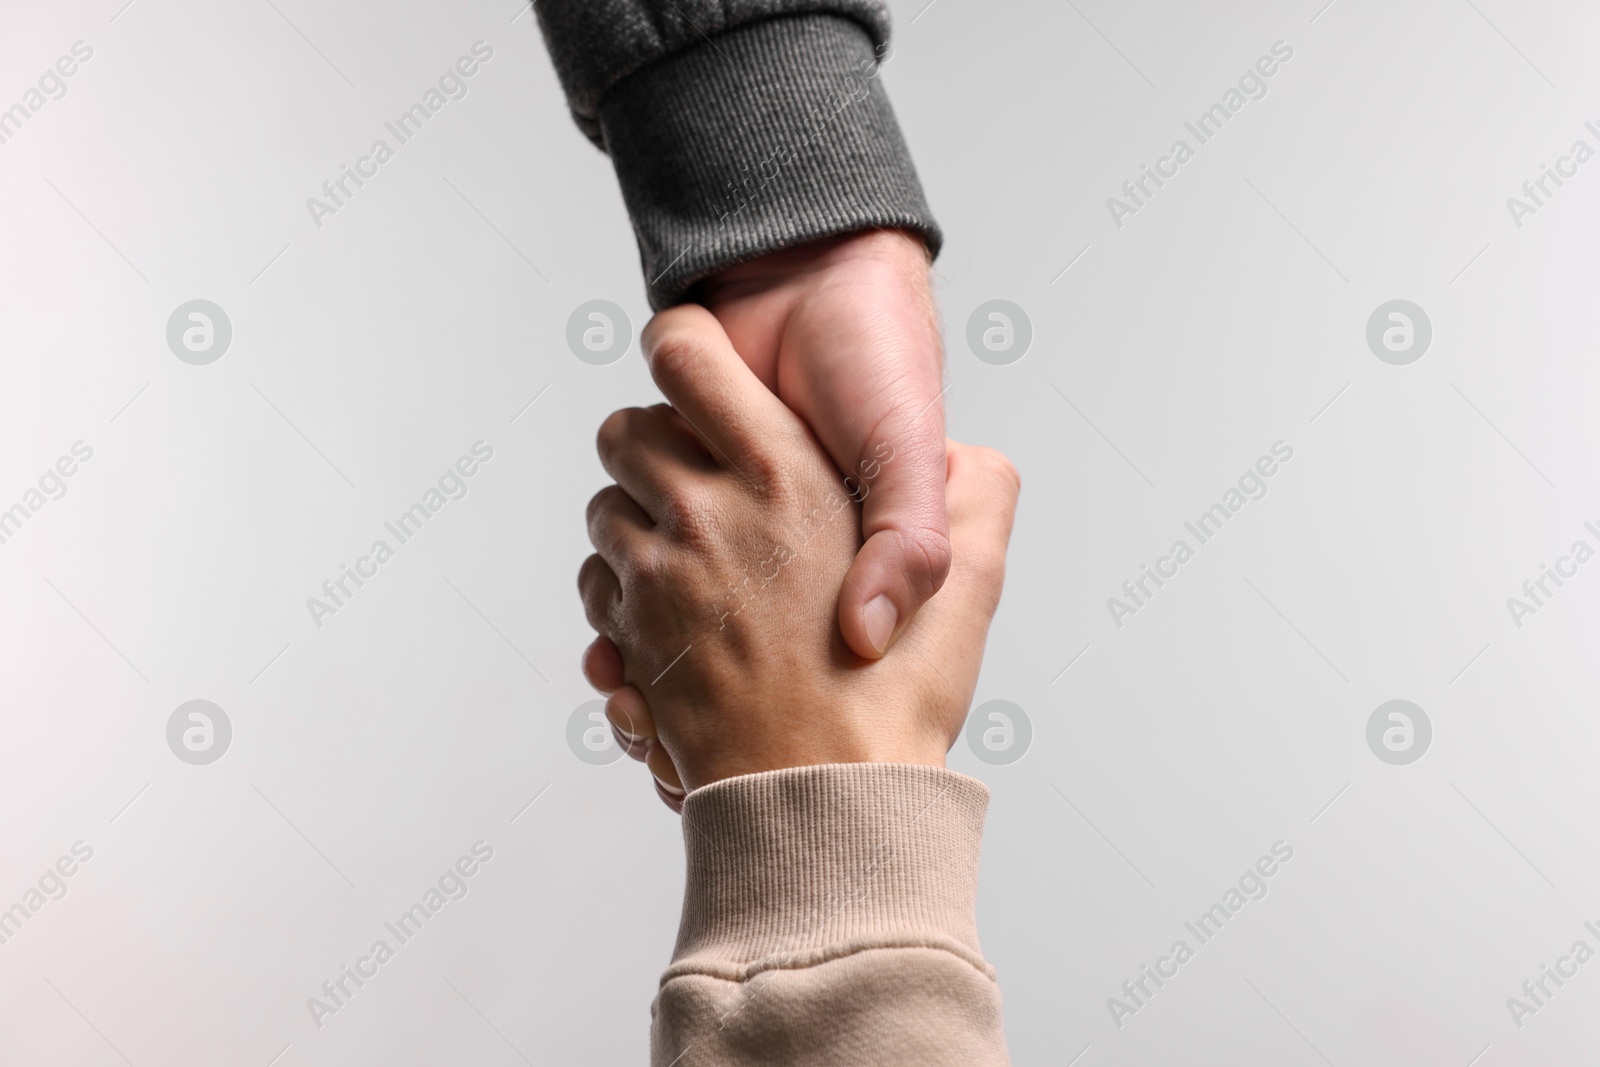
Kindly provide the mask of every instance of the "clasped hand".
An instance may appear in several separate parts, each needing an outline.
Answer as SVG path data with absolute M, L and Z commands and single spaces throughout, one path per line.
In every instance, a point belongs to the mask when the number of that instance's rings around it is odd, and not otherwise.
M 676 809 L 687 791 L 733 775 L 824 763 L 903 762 L 941 766 L 970 706 L 990 620 L 998 603 L 1019 481 L 1011 465 L 995 451 L 946 442 L 945 497 L 954 562 L 942 589 L 917 612 L 881 659 L 854 653 L 842 633 L 836 608 L 862 545 L 861 504 L 902 452 L 895 440 L 874 441 L 868 459 L 843 476 L 813 433 L 750 369 L 717 319 L 702 306 L 685 305 L 659 313 L 640 338 L 652 375 L 669 403 L 617 411 L 602 424 L 597 444 L 604 469 L 617 481 L 594 496 L 586 518 L 595 553 L 580 568 L 579 587 L 588 620 L 600 635 L 583 657 L 585 676 L 608 697 L 606 714 L 626 751 L 647 763 L 663 798 Z

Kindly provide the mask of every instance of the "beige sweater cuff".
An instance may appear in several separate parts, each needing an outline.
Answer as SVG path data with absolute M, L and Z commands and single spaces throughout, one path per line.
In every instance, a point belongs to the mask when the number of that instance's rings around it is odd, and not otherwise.
M 692 792 L 684 802 L 683 819 L 687 861 L 685 903 L 673 962 L 661 980 L 692 974 L 744 982 L 763 971 L 809 967 L 871 949 L 936 948 L 959 956 L 992 981 L 993 971 L 982 958 L 976 929 L 975 908 L 979 853 L 989 791 L 981 782 L 953 771 L 924 765 L 859 763 L 801 767 L 725 779 Z

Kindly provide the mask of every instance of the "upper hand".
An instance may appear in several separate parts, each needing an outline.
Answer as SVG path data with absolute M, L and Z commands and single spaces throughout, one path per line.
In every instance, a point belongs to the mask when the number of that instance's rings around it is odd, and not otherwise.
M 704 284 L 698 297 L 718 319 L 734 348 L 759 379 L 808 425 L 860 501 L 864 543 L 842 579 L 837 602 L 837 622 L 848 646 L 859 655 L 875 659 L 894 642 L 924 602 L 940 589 L 951 564 L 951 550 L 945 506 L 945 452 L 940 335 L 928 278 L 928 255 L 919 240 L 894 231 L 879 230 L 813 243 L 733 267 Z
M 691 789 L 733 775 L 821 762 L 897 762 L 940 764 L 966 718 L 1000 584 L 1018 485 L 1015 473 L 999 453 L 952 444 L 939 460 L 941 503 L 947 499 L 957 560 L 943 591 L 920 611 L 892 650 L 876 663 L 846 648 L 834 620 L 834 593 L 861 543 L 854 500 L 806 425 L 750 373 L 713 317 L 700 307 L 684 306 L 658 314 L 642 339 L 653 374 L 672 405 L 619 411 L 605 421 L 599 439 L 602 462 L 619 484 L 599 492 L 589 506 L 589 533 L 599 553 L 586 561 L 578 579 L 588 619 L 601 635 L 584 664 L 591 681 L 611 692 L 607 716 L 639 738 L 658 780 Z

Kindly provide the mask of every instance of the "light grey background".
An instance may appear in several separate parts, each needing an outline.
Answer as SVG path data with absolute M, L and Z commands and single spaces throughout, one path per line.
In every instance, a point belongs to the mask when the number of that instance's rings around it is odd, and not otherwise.
M 1505 1002 L 1600 920 L 1595 655 L 1600 562 L 1590 562 L 1518 629 L 1505 602 L 1600 520 L 1595 319 L 1600 160 L 1591 161 L 1518 229 L 1505 202 L 1600 120 L 1600 13 L 1589 4 L 1497 1 L 1177 4 L 898 2 L 896 48 L 884 74 L 948 244 L 940 269 L 952 436 L 1003 449 L 1025 479 L 1008 580 L 976 700 L 1014 700 L 1034 726 L 1025 759 L 989 766 L 959 742 L 950 763 L 992 787 L 979 916 L 1018 1064 L 1552 1065 L 1589 1063 L 1600 1046 L 1600 961 L 1591 961 L 1519 1029 Z M 0 909 L 17 901 L 79 839 L 95 853 L 0 951 L 0 1062 L 20 1064 L 613 1064 L 643 1060 L 651 995 L 674 938 L 682 873 L 678 826 L 631 760 L 592 767 L 567 749 L 567 717 L 592 695 L 577 670 L 587 634 L 573 582 L 586 548 L 581 507 L 604 480 L 590 442 L 606 412 L 656 398 L 635 347 L 613 366 L 581 363 L 564 343 L 572 309 L 604 298 L 647 320 L 631 233 L 607 163 L 572 128 L 531 16 L 510 0 L 441 5 L 145 0 L 36 5 L 11 0 L 0 19 L 0 108 L 81 39 L 94 55 L 1 149 L 0 507 L 10 507 L 79 439 L 94 455 L 0 550 Z M 335 216 L 313 226 L 306 202 L 479 39 L 494 59 Z M 314 627 L 305 603 L 479 439 L 495 456 L 338 614 Z M 1279 439 L 1295 456 L 1136 616 L 1114 626 L 1106 602 Z M 320 1030 L 305 1005 L 480 838 L 495 858 Z M 1137 215 L 1113 226 L 1106 203 L 1280 39 L 1294 57 Z M 1295 856 L 1139 1013 L 1116 1026 L 1106 1004 L 1279 839 Z M 232 319 L 232 347 L 210 366 L 181 363 L 165 345 L 167 316 L 191 299 L 213 300 Z M 1391 367 L 1366 348 L 1368 314 L 1397 297 L 1425 308 L 1435 333 L 1424 359 Z M 963 343 L 969 314 L 992 298 L 1025 308 L 1034 341 L 1014 365 L 981 363 Z M 1401 697 L 1426 709 L 1432 749 L 1407 767 L 1382 763 L 1365 744 L 1371 711 Z M 196 698 L 225 708 L 234 736 L 222 760 L 194 767 L 167 749 L 168 716 Z

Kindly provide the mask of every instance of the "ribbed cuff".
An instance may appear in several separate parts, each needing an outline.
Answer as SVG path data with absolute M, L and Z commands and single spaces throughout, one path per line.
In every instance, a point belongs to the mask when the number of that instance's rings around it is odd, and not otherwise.
M 689 793 L 682 812 L 687 863 L 684 909 L 673 963 L 662 982 L 684 972 L 715 973 L 739 981 L 762 969 L 804 967 L 862 949 L 917 946 L 947 948 L 992 977 L 979 949 L 975 913 L 979 852 L 989 792 L 981 782 L 950 770 L 923 765 L 860 763 L 801 767 L 725 779 Z
M 598 105 L 600 126 L 633 221 L 652 307 L 659 309 L 682 300 L 697 282 L 737 263 L 817 239 L 872 228 L 896 228 L 918 234 L 935 254 L 942 240 L 881 83 L 871 39 L 859 22 L 831 15 L 780 17 L 733 29 L 630 75 L 607 92 Z

